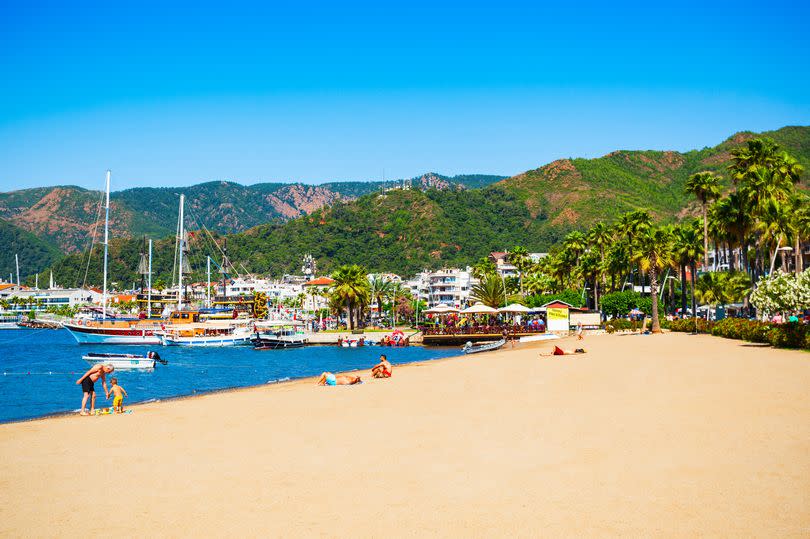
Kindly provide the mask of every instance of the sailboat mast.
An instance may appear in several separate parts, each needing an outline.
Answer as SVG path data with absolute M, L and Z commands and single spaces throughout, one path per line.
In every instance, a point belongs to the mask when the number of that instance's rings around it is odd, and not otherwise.
M 151 318 L 151 301 L 152 279 L 152 239 L 149 239 L 148 250 L 148 279 L 147 302 L 147 318 Z
M 110 170 L 106 171 L 105 194 L 105 216 L 104 239 L 103 279 L 102 315 L 102 319 L 106 319 L 107 287 L 108 255 L 108 241 L 109 233 L 108 229 L 109 213 L 110 181 Z
M 179 221 L 179 239 L 178 243 L 179 247 L 178 283 L 178 310 L 182 310 L 183 303 L 182 299 L 183 285 L 182 281 L 183 277 L 183 267 L 184 235 L 184 195 L 180 194 Z
M 206 305 L 209 309 L 211 306 L 210 293 L 211 287 L 211 283 L 210 262 L 211 260 L 210 256 L 207 256 L 207 261 L 206 265 L 207 271 L 207 278 L 206 301 Z

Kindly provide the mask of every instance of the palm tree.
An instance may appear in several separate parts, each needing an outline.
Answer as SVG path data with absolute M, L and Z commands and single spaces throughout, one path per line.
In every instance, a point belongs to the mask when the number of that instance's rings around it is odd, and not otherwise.
M 679 264 L 681 272 L 681 294 L 682 314 L 685 315 L 687 307 L 686 292 L 686 269 L 690 268 L 692 287 L 692 309 L 694 314 L 696 308 L 694 290 L 696 275 L 696 261 L 702 256 L 702 244 L 699 231 L 699 223 L 693 222 L 694 223 L 680 225 L 675 228 L 673 234 L 673 250 L 674 260 Z
M 509 254 L 509 261 L 518 269 L 519 283 L 519 287 L 521 296 L 524 294 L 523 281 L 524 274 L 532 262 L 528 252 L 526 248 L 521 246 L 515 246 Z
M 652 333 L 662 333 L 658 316 L 658 307 L 657 280 L 659 271 L 671 264 L 672 258 L 672 235 L 668 228 L 656 228 L 648 230 L 637 239 L 640 253 L 639 264 L 643 271 L 650 271 L 650 285 L 652 304 Z
M 372 299 L 377 305 L 378 313 L 378 317 L 382 319 L 382 299 L 390 294 L 392 286 L 392 281 L 380 275 L 374 275 L 370 280 L 370 288 L 369 292 Z
M 701 205 L 704 231 L 704 268 L 708 268 L 708 230 L 707 205 L 709 201 L 719 198 L 720 194 L 720 177 L 711 172 L 700 172 L 690 176 L 687 181 L 686 186 L 687 193 L 692 194 L 697 198 Z
M 491 258 L 487 257 L 482 257 L 477 263 L 472 266 L 472 276 L 477 279 L 481 279 L 488 275 L 493 275 L 497 273 L 495 262 Z
M 600 270 L 594 283 L 594 308 L 598 311 L 598 301 L 599 287 L 606 271 L 608 267 L 605 256 L 605 251 L 614 240 L 610 227 L 603 222 L 598 222 L 590 229 L 587 235 L 587 239 L 591 246 L 598 250 L 599 254 L 599 266 Z
M 331 276 L 334 282 L 331 286 L 332 294 L 340 300 L 346 307 L 347 312 L 348 330 L 354 329 L 354 318 L 355 310 L 359 306 L 363 306 L 368 299 L 369 295 L 369 284 L 365 269 L 358 265 L 355 264 L 351 265 L 345 265 L 337 268 Z
M 471 294 L 474 300 L 480 301 L 486 305 L 494 308 L 498 308 L 504 305 L 505 301 L 505 295 L 502 281 L 496 276 L 492 275 L 485 275 L 483 279 L 477 284 L 472 287 Z

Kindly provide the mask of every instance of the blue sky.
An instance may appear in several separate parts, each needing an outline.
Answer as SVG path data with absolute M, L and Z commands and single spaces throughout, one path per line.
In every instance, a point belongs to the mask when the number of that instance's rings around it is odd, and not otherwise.
M 689 149 L 716 144 L 735 132 L 810 123 L 810 7 L 798 2 L 779 2 L 654 3 L 426 2 L 302 2 L 162 3 L 0 2 L 0 190 L 69 183 L 98 189 L 107 168 L 113 169 L 114 187 L 185 185 L 209 180 L 314 182 L 409 177 L 425 172 L 514 174 L 562 157 L 594 157 L 616 149 Z

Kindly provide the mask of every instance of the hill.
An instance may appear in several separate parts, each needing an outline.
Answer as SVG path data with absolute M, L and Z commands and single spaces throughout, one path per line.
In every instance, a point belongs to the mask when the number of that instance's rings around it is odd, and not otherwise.
M 21 277 L 38 272 L 48 267 L 63 256 L 60 252 L 31 233 L 0 219 L 0 244 L 4 247 L 0 251 L 0 275 L 5 279 L 11 274 L 16 278 L 16 269 L 15 254 L 19 256 L 20 271 Z
M 384 182 L 336 182 L 314 185 L 295 183 L 263 183 L 247 186 L 232 182 L 209 182 L 183 188 L 136 188 L 113 192 L 111 196 L 111 232 L 116 237 L 135 238 L 142 235 L 157 237 L 173 234 L 176 226 L 178 201 L 180 192 L 186 194 L 186 208 L 191 226 L 204 227 L 224 233 L 234 233 L 273 221 L 284 221 L 311 213 L 338 200 L 350 200 L 381 189 Z M 58 186 L 0 193 L 0 217 L 36 235 L 49 244 L 67 253 L 82 251 L 88 247 L 100 216 L 97 209 L 103 193 L 72 186 Z M 429 173 L 407 181 L 418 189 L 433 188 L 451 190 L 483 185 L 502 180 L 504 176 L 474 175 L 450 177 Z M 401 179 L 387 185 L 402 184 Z
M 373 271 L 392 271 L 406 276 L 424 268 L 470 265 L 493 250 L 508 249 L 519 243 L 534 251 L 547 250 L 572 229 L 585 229 L 597 220 L 611 220 L 627 210 L 646 208 L 661 220 L 678 220 L 698 210 L 683 188 L 689 174 L 703 170 L 722 171 L 729 162 L 729 150 L 758 135 L 747 132 L 736 134 L 715 147 L 682 153 L 661 151 L 617 151 L 596 159 L 563 159 L 480 189 L 413 189 L 371 193 L 349 201 L 340 200 L 295 219 L 261 225 L 227 237 L 232 258 L 241 262 L 247 272 L 278 274 L 297 271 L 303 254 L 311 252 L 323 272 L 343 263 L 362 263 Z M 810 127 L 789 127 L 761 134 L 772 137 L 810 170 Z M 123 242 L 117 263 L 123 282 L 135 280 L 130 271 L 137 266 L 137 251 L 132 242 Z M 76 274 L 77 258 L 70 256 L 57 265 L 60 274 Z M 173 242 L 169 241 L 159 271 L 169 275 Z M 213 254 L 215 249 L 199 244 Z M 202 256 L 196 267 L 202 269 Z

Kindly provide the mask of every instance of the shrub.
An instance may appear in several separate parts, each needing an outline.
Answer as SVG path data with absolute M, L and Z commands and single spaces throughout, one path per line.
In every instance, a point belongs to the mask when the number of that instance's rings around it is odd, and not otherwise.
M 610 316 L 619 317 L 627 315 L 632 309 L 637 308 L 648 315 L 651 313 L 652 302 L 651 298 L 634 291 L 625 291 L 621 292 L 615 292 L 606 294 L 599 300 L 600 308 L 606 315 Z
M 641 322 L 628 320 L 623 318 L 616 318 L 603 323 L 603 327 L 605 328 L 608 333 L 612 333 L 616 331 L 631 330 L 637 330 Z
M 810 330 L 807 325 L 795 322 L 784 324 L 774 325 L 768 333 L 768 342 L 775 347 L 790 348 L 807 348 L 808 335 L 810 337 Z
M 702 318 L 688 318 L 684 319 L 676 319 L 669 323 L 669 328 L 671 331 L 682 332 L 695 332 L 697 326 L 697 331 L 707 333 L 711 331 L 715 323 L 712 321 L 708 321 Z

